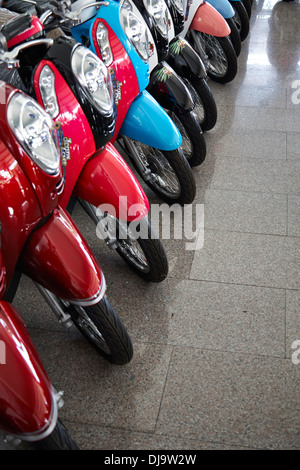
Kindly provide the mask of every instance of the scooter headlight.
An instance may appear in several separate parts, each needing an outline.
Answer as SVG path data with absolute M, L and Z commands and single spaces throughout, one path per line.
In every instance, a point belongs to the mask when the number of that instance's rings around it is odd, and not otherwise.
M 72 70 L 77 80 L 84 90 L 91 103 L 95 106 L 102 115 L 110 115 L 113 111 L 113 87 L 111 78 L 105 65 L 97 56 L 84 46 L 77 45 L 73 48 L 71 62 Z
M 136 50 L 143 61 L 147 63 L 149 59 L 148 44 L 148 36 L 146 26 L 131 10 L 132 9 L 130 3 L 126 0 L 122 2 L 120 10 L 120 19 L 122 27 L 126 35 Z
M 164 37 L 168 36 L 168 12 L 166 3 L 162 0 L 143 0 L 144 4 L 145 7 L 148 12 L 153 18 L 156 25 L 160 32 Z
M 55 76 L 51 69 L 48 65 L 45 65 L 42 70 L 39 77 L 39 87 L 41 95 L 45 110 L 50 114 L 51 118 L 54 119 L 58 116 L 59 112 L 59 108 L 56 95 L 55 86 Z
M 56 130 L 54 123 L 50 116 L 42 109 L 38 103 L 21 93 L 18 92 L 13 95 L 8 104 L 7 109 L 7 120 L 11 130 L 20 144 L 32 160 L 44 171 L 49 174 L 55 174 L 59 172 L 60 158 L 60 153 L 57 141 Z
M 113 56 L 109 41 L 108 32 L 107 28 L 105 26 L 102 22 L 99 22 L 97 26 L 96 35 L 98 45 L 100 50 L 101 56 L 102 59 L 106 66 L 108 66 L 112 63 L 113 59 Z

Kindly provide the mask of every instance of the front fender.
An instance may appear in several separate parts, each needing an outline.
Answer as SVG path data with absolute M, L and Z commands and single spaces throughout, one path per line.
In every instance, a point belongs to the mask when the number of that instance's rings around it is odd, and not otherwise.
M 206 69 L 202 60 L 195 50 L 192 47 L 184 38 L 177 36 L 170 44 L 170 53 L 168 59 L 168 61 L 170 64 L 179 75 L 189 79 L 192 75 L 200 78 L 206 78 L 207 76 Z
M 150 83 L 147 89 L 152 96 L 156 99 L 161 106 L 168 109 L 172 109 L 176 105 L 185 110 L 190 111 L 194 108 L 194 103 L 189 91 L 183 81 L 171 67 L 166 62 L 162 62 L 152 71 L 150 78 Z
M 28 441 L 33 441 L 43 439 L 53 431 L 57 421 L 58 411 L 53 389 L 45 370 L 23 322 L 15 308 L 7 302 L 0 301 L 0 322 L 1 326 L 0 333 L 0 426 L 2 431 Z
M 226 18 L 231 18 L 234 16 L 235 12 L 232 6 L 228 0 L 207 0 L 208 3 L 212 6 L 221 14 L 223 18 L 228 19 Z
M 155 99 L 145 90 L 136 97 L 130 107 L 120 130 L 120 135 L 124 135 L 150 146 L 162 150 L 169 151 L 177 149 L 182 144 L 182 137 L 178 129 L 168 115 Z
M 95 206 L 105 205 L 105 210 L 120 219 L 130 221 L 143 219 L 148 214 L 149 208 L 149 203 L 147 197 L 138 181 L 120 154 L 111 144 L 107 144 L 102 152 L 89 160 L 82 171 L 75 188 L 75 195 Z M 136 207 L 136 213 L 132 210 Z
M 231 30 L 226 21 L 220 13 L 211 5 L 207 3 L 202 3 L 199 7 L 194 16 L 190 24 L 190 28 L 213 36 L 220 37 L 225 37 L 230 35 Z
M 105 279 L 98 263 L 91 251 L 87 243 L 70 217 L 63 208 L 58 207 L 46 223 L 33 232 L 23 252 L 21 269 L 23 273 L 42 286 L 60 298 L 72 302 L 88 306 L 100 301 L 105 293 Z

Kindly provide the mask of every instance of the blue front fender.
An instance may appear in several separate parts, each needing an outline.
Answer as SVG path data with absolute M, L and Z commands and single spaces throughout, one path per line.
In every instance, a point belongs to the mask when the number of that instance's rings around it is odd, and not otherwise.
M 207 4 L 208 3 L 212 6 L 221 14 L 223 18 L 232 18 L 235 14 L 235 12 L 232 6 L 229 2 L 228 0 L 207 0 Z
M 145 90 L 137 96 L 131 105 L 128 111 L 119 133 L 120 135 L 124 135 L 157 149 L 162 150 L 169 151 L 177 149 L 182 144 L 182 137 L 179 131 L 169 116 L 153 97 Z

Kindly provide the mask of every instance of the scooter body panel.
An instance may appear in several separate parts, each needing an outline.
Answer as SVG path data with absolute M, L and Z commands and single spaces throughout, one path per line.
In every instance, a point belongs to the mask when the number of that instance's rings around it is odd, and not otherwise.
M 105 205 L 105 211 L 121 220 L 133 221 L 142 219 L 147 216 L 149 209 L 149 203 L 146 195 L 132 172 L 121 156 L 111 144 L 107 144 L 103 151 L 89 160 L 82 171 L 74 192 L 76 196 L 96 206 Z M 135 207 L 137 212 L 132 212 Z
M 92 35 L 91 50 L 101 57 L 100 51 L 96 37 L 96 33 L 99 23 L 104 24 L 108 31 L 110 45 L 113 52 L 114 59 L 112 64 L 108 66 L 108 69 L 113 81 L 115 97 L 116 117 L 115 131 L 111 141 L 113 143 L 115 142 L 121 126 L 132 103 L 139 92 L 140 86 L 136 70 L 126 49 L 107 21 L 97 18 L 92 27 Z M 146 82 L 149 83 L 149 77 Z
M 157 149 L 169 151 L 176 149 L 182 144 L 182 136 L 173 122 L 168 115 L 152 96 L 146 90 L 137 96 L 130 108 L 120 130 L 120 134 L 124 135 Z
M 64 191 L 60 203 L 61 207 L 66 207 L 69 201 L 79 176 L 84 165 L 96 150 L 94 138 L 88 121 L 81 107 L 69 86 L 51 61 L 43 60 L 37 67 L 34 78 L 34 86 L 37 99 L 40 104 L 44 106 L 39 87 L 39 81 L 40 75 L 44 67 L 49 67 L 55 75 L 55 88 L 56 96 L 59 108 L 59 113 L 55 118 L 55 122 L 58 134 L 62 162 L 64 175 Z
M 1 243 L 3 262 L 6 272 L 6 286 L 8 286 L 12 278 L 17 261 L 29 235 L 42 218 L 42 212 L 35 194 L 29 182 L 20 166 L 1 140 L 0 143 L 0 183 L 1 187 L 0 196 Z M 3 288 L 0 297 L 2 299 L 6 291 Z
M 231 31 L 226 21 L 214 7 L 207 3 L 203 3 L 203 0 L 194 0 L 187 11 L 187 19 L 185 23 L 183 31 L 178 35 L 185 37 L 189 29 L 193 29 L 213 36 L 220 37 L 224 37 L 229 35 Z
M 170 53 L 168 61 L 175 71 L 182 77 L 189 79 L 192 75 L 202 79 L 207 77 L 206 69 L 200 57 L 188 42 L 183 37 L 177 36 L 170 44 Z
M 161 61 L 151 74 L 150 84 L 147 89 L 151 94 L 160 104 L 164 108 L 172 110 L 175 105 L 187 111 L 191 111 L 194 107 L 194 103 L 189 91 L 182 80 L 177 74 L 166 62 Z
M 22 264 L 22 271 L 33 280 L 60 298 L 75 304 L 91 305 L 101 300 L 105 293 L 106 286 L 103 274 L 99 265 L 85 240 L 70 217 L 63 208 L 58 207 L 46 223 L 33 232 L 27 243 L 21 258 Z
M 235 12 L 232 6 L 228 0 L 207 0 L 207 2 L 211 5 L 221 14 L 223 18 L 228 19 L 226 18 L 231 18 L 234 16 Z
M 31 441 L 40 440 L 50 434 L 56 425 L 58 412 L 54 393 L 48 377 L 30 338 L 25 326 L 14 307 L 6 302 L 0 301 L 0 346 L 6 345 L 2 349 L 0 368 L 0 428 L 7 433 L 25 440 Z

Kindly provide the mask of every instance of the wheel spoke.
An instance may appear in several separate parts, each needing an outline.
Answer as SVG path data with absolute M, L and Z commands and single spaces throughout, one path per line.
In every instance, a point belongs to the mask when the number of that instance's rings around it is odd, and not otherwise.
M 223 76 L 226 74 L 228 67 L 227 59 L 222 48 L 217 40 L 214 36 L 208 35 L 204 33 L 196 33 L 196 46 L 199 52 L 204 50 L 205 52 L 204 62 L 209 71 L 214 74 L 219 76 Z
M 138 152 L 143 153 L 145 160 L 146 160 L 151 171 L 150 177 L 150 181 L 152 185 L 169 197 L 176 198 L 180 195 L 181 189 L 179 181 L 173 169 L 167 160 L 164 156 L 162 152 L 157 149 L 152 148 L 139 142 L 135 141 L 135 145 L 137 146 Z

